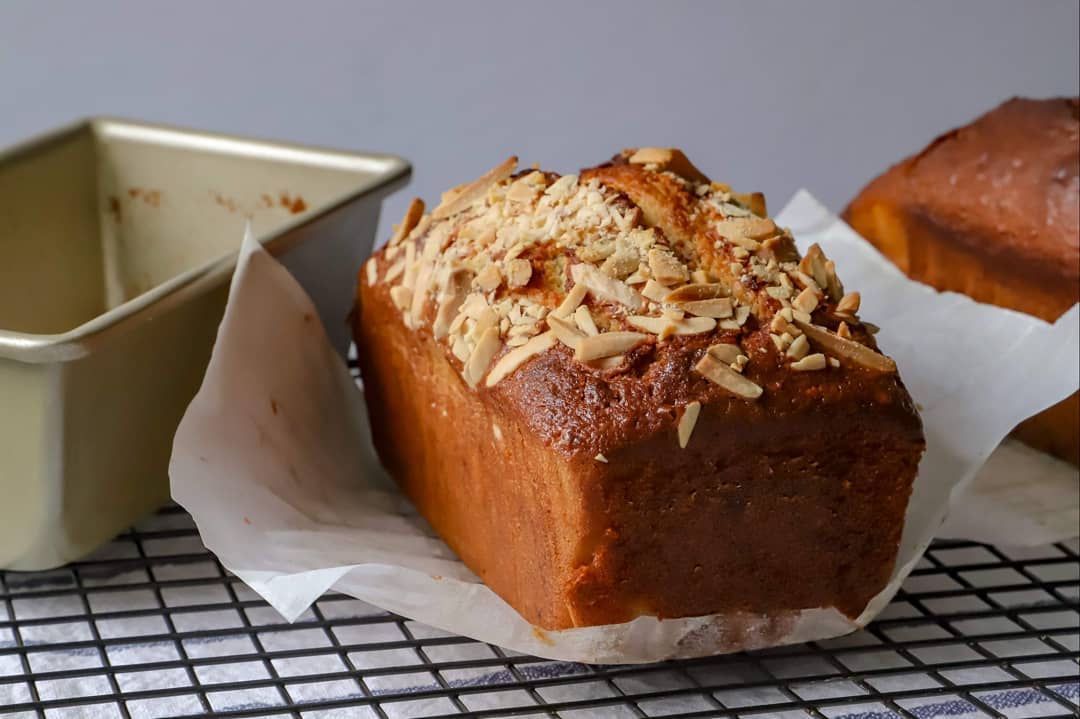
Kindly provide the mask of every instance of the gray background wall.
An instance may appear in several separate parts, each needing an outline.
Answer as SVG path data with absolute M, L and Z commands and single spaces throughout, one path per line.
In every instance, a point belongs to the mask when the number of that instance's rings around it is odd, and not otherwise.
M 0 0 L 0 146 L 86 114 L 111 114 L 310 143 L 396 152 L 414 161 L 414 183 L 407 193 L 435 198 L 440 190 L 473 177 L 510 154 L 566 172 L 605 158 L 626 145 L 681 145 L 706 172 L 744 189 L 764 189 L 777 209 L 799 186 L 806 186 L 836 210 L 869 178 L 938 134 L 1013 95 L 1077 94 L 1080 6 L 1076 0 L 885 2 L 863 0 L 688 2 L 254 2 L 27 2 Z M 404 210 L 405 193 L 392 200 L 384 228 Z

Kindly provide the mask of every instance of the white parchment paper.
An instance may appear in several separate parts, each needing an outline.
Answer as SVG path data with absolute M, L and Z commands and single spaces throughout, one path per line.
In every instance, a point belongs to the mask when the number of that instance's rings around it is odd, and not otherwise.
M 644 662 L 717 653 L 836 636 L 868 623 L 888 602 L 941 525 L 950 498 L 964 487 L 1015 423 L 1069 395 L 1078 387 L 1078 307 L 1053 326 L 1017 313 L 977 304 L 960 295 L 940 294 L 907 279 L 804 191 L 799 193 L 777 219 L 792 228 L 802 248 L 819 241 L 848 286 L 863 293 L 862 315 L 883 327 L 878 342 L 896 360 L 908 388 L 922 407 L 928 446 L 910 504 L 897 565 L 892 580 L 854 623 L 831 608 L 812 609 L 781 617 L 744 614 L 665 620 L 643 617 L 624 624 L 550 632 L 533 628 L 475 577 L 428 528 L 380 469 L 370 444 L 362 398 L 343 363 L 328 344 L 310 300 L 290 275 L 249 237 L 245 239 L 228 304 L 204 383 L 178 428 L 170 469 L 173 497 L 192 513 L 207 547 L 230 569 L 291 621 L 329 588 L 442 629 L 547 658 L 600 663 Z

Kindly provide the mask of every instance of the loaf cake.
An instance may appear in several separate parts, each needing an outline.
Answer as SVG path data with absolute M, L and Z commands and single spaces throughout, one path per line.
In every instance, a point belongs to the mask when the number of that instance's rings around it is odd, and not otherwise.
M 1076 97 L 1044 100 L 1012 99 L 966 126 L 943 134 L 917 155 L 904 160 L 870 183 L 845 210 L 847 222 L 911 277 L 941 290 L 966 293 L 976 300 L 1024 312 L 1052 322 L 1080 300 L 1080 102 Z M 1080 465 L 1080 397 L 1075 394 L 1019 426 L 1016 433 L 1020 440 Z
M 700 173 L 678 150 L 644 147 L 572 176 L 518 168 L 515 157 L 451 192 L 430 212 L 416 199 L 386 245 L 360 271 L 354 331 L 376 448 L 386 468 L 446 542 L 483 581 L 536 627 L 556 629 L 624 622 L 639 616 L 682 617 L 727 612 L 769 612 L 780 618 L 805 608 L 834 607 L 852 617 L 885 585 L 893 567 L 910 491 L 924 444 L 920 419 L 892 361 L 876 349 L 872 325 L 859 320 L 859 293 L 845 291 L 833 265 L 816 245 L 800 258 L 789 232 L 769 220 L 761 194 L 740 194 Z

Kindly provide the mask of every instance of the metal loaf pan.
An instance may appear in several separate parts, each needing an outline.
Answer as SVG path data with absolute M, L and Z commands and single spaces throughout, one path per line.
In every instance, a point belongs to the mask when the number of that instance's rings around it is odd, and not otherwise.
M 43 570 L 85 555 L 168 499 L 167 466 L 175 427 L 202 379 L 222 313 L 245 222 L 250 219 L 255 236 L 290 269 L 314 300 L 333 343 L 344 353 L 349 343 L 345 317 L 351 306 L 357 269 L 372 248 L 382 198 L 405 183 L 411 167 L 396 156 L 340 152 L 97 117 L 0 153 L 0 568 Z

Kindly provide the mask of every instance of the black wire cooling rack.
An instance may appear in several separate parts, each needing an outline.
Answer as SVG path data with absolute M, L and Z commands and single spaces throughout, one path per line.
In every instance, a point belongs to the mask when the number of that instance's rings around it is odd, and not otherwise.
M 1080 707 L 1080 547 L 1075 541 L 1035 549 L 1011 550 L 963 542 L 936 542 L 882 617 L 864 631 L 839 639 L 736 655 L 642 666 L 590 666 L 538 659 L 442 632 L 341 595 L 328 594 L 291 625 L 221 567 L 203 547 L 189 515 L 174 505 L 146 520 L 87 559 L 48 573 L 0 572 L 0 716 L 4 718 L 296 717 L 304 719 L 438 717 L 705 717 L 756 716 L 849 719 L 1076 716 Z

